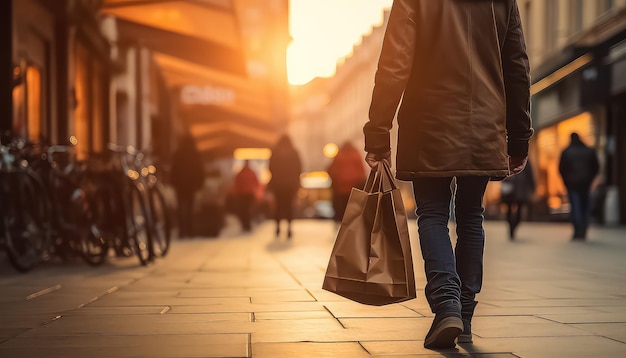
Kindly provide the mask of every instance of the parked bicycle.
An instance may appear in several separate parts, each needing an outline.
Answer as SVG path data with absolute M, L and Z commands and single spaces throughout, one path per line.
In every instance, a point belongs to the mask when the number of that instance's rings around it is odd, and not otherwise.
M 0 144 L 0 243 L 5 249 L 11 263 L 18 271 L 25 272 L 30 270 L 38 264 L 43 258 L 48 256 L 48 251 L 50 243 L 51 207 L 45 197 L 45 188 L 39 175 L 31 168 L 26 156 L 25 141 L 15 140 L 5 146 Z

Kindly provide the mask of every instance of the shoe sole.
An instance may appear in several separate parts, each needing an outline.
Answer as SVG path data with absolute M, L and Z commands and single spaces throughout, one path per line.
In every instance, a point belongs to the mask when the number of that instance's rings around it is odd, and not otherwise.
M 456 317 L 447 317 L 442 320 L 434 330 L 430 336 L 425 340 L 424 347 L 427 348 L 452 348 L 456 345 L 455 341 L 463 331 L 463 324 L 461 319 Z
M 457 343 L 473 343 L 472 335 L 470 334 L 462 334 L 458 336 Z

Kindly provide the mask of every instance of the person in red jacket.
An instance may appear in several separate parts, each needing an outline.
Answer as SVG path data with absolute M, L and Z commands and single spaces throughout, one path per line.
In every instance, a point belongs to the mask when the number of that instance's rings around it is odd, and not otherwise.
M 342 145 L 333 161 L 327 171 L 332 181 L 332 198 L 334 214 L 334 219 L 337 223 L 341 222 L 350 194 L 353 187 L 362 188 L 366 180 L 366 174 L 365 169 L 360 151 L 355 148 L 349 141 Z
M 246 160 L 243 167 L 240 172 L 236 175 L 233 189 L 237 204 L 237 213 L 242 226 L 243 230 L 247 232 L 251 231 L 251 216 L 252 208 L 255 202 L 256 193 L 259 187 L 259 183 L 256 173 L 249 167 L 249 161 Z

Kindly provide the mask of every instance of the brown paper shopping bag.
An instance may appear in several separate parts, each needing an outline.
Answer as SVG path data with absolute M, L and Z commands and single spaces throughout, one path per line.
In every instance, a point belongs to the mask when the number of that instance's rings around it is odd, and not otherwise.
M 386 163 L 382 162 L 371 174 L 363 191 L 353 187 L 330 259 L 323 283 L 324 289 L 360 303 L 377 306 L 400 302 L 415 298 L 416 293 L 412 258 L 406 214 L 400 192 Z

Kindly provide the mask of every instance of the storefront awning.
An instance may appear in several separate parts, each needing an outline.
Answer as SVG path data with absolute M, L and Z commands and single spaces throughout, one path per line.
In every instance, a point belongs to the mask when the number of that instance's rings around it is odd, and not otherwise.
M 102 9 L 104 14 L 116 17 L 119 32 L 124 38 L 138 39 L 140 43 L 151 50 L 155 62 L 160 69 L 178 105 L 180 115 L 197 141 L 199 149 L 208 157 L 230 156 L 237 147 L 267 147 L 272 145 L 277 137 L 271 102 L 266 81 L 261 81 L 247 76 L 247 67 L 237 10 L 233 0 L 105 0 Z
M 199 65 L 242 76 L 246 75 L 246 68 L 237 18 L 232 0 L 105 0 L 101 12 L 117 18 L 120 33 L 125 37 L 137 39 L 150 49 L 181 58 Z

